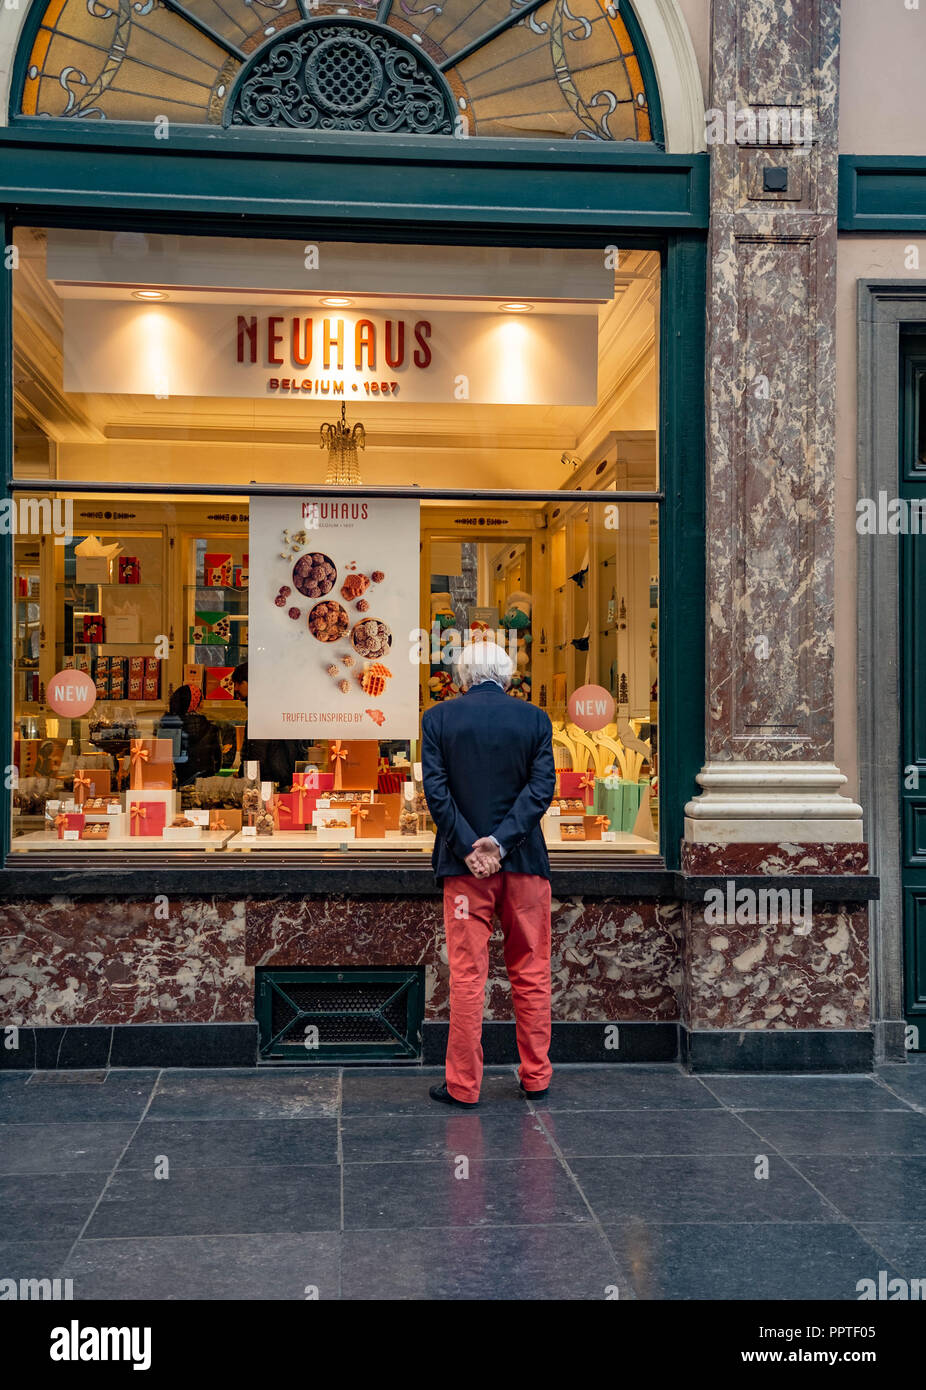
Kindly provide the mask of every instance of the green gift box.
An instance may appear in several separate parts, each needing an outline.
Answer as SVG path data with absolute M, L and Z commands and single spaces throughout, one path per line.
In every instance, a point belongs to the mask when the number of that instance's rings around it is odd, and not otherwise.
M 631 832 L 637 817 L 642 799 L 644 786 L 648 784 L 648 779 L 638 782 L 631 782 L 616 777 L 596 779 L 593 803 L 593 809 L 596 814 L 603 814 L 609 816 L 609 824 L 612 831 Z

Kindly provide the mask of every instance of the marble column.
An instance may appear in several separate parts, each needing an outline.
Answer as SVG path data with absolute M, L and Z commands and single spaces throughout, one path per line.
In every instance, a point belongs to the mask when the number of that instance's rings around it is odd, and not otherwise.
M 839 0 L 713 0 L 712 89 L 707 131 L 712 167 L 708 316 L 707 563 L 708 667 L 707 763 L 697 779 L 702 789 L 686 806 L 685 839 L 698 844 L 859 842 L 862 838 L 861 808 L 839 792 L 846 780 L 833 761 L 835 376 L 835 289 L 837 213 Z

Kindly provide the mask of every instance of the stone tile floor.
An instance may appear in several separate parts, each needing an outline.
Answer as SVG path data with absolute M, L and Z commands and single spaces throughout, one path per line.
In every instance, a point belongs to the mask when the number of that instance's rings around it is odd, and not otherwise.
M 426 1088 L 443 1073 L 431 1067 L 0 1073 L 0 1277 L 72 1278 L 75 1299 L 304 1299 L 313 1287 L 322 1299 L 605 1299 L 618 1289 L 620 1299 L 857 1299 L 860 1278 L 926 1278 L 926 1056 L 860 1076 L 688 1075 L 678 1066 L 563 1066 L 546 1101 L 521 1100 L 513 1067 L 488 1069 L 479 1109 L 459 1112 L 431 1103 Z

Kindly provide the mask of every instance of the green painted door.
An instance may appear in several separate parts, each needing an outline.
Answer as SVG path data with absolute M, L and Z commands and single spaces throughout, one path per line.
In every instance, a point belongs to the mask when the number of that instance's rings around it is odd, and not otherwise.
M 900 496 L 905 504 L 897 513 L 904 521 L 899 535 L 901 595 L 901 800 L 905 1015 L 912 1028 L 907 1045 L 926 1052 L 926 335 L 912 335 L 902 338 L 900 461 Z

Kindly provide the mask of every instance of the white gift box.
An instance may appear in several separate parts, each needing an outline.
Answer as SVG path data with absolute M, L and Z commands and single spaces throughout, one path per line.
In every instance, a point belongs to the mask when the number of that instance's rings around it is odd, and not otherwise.
M 355 827 L 334 827 L 328 828 L 320 825 L 316 830 L 316 839 L 321 842 L 340 843 L 352 841 L 356 838 Z

